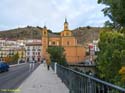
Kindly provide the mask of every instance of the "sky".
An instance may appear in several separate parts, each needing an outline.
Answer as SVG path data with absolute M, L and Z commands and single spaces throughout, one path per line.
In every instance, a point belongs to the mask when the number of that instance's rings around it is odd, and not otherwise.
M 20 27 L 26 27 L 27 25 L 32 26 L 38 26 L 43 27 L 45 24 L 49 30 L 50 29 L 54 32 L 58 32 L 63 30 L 63 25 L 66 17 L 69 24 L 69 29 L 74 29 L 78 27 L 91 26 L 97 27 L 101 27 L 103 26 L 105 21 L 109 19 L 108 18 L 104 16 L 103 12 L 101 11 L 104 7 L 104 5 L 97 4 L 97 0 L 0 0 L 0 10 L 1 8 L 0 15 L 0 31 L 5 30 L 12 29 Z

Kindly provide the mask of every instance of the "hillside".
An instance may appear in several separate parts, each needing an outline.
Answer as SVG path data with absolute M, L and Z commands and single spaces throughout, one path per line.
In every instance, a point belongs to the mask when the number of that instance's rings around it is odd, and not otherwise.
M 83 44 L 84 44 L 94 41 L 92 40 L 97 40 L 99 37 L 99 32 L 100 28 L 95 27 L 91 27 L 87 26 L 89 27 L 80 27 L 73 30 L 73 33 L 76 38 L 77 38 L 78 42 L 78 43 Z
M 6 38 L 21 39 L 33 39 L 31 38 L 36 39 L 41 39 L 41 34 L 42 28 L 40 27 L 36 27 L 29 26 L 22 28 L 18 28 L 4 31 L 0 31 L 0 38 Z M 78 43 L 83 44 L 85 44 L 89 42 L 92 42 L 93 39 L 98 39 L 99 35 L 99 30 L 100 28 L 95 27 L 91 27 L 87 26 L 89 27 L 80 27 L 73 30 L 72 30 L 75 37 L 77 38 L 78 42 Z M 49 34 L 54 34 L 50 31 L 52 30 L 47 30 L 51 33 Z
M 0 38 L 7 38 L 20 39 L 33 39 L 31 38 L 40 39 L 41 38 L 41 34 L 42 28 L 38 27 L 27 26 L 27 27 L 22 28 L 18 28 L 4 31 L 0 31 Z

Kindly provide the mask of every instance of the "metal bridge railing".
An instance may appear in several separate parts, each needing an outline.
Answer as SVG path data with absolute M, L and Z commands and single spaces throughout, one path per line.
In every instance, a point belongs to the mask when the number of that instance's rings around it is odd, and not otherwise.
M 60 77 L 62 81 L 62 83 L 63 81 L 65 85 L 69 88 L 70 92 L 71 93 L 125 93 L 125 89 L 115 85 L 109 83 L 93 77 L 79 72 L 73 70 L 65 67 L 61 65 L 57 64 L 57 65 L 54 65 L 53 63 L 53 70 L 55 66 L 56 66 L 56 70 L 57 70 L 56 72 L 59 78 Z
M 55 62 L 51 62 L 51 66 L 52 70 L 55 70 L 54 67 L 55 69 L 54 65 L 55 67 Z

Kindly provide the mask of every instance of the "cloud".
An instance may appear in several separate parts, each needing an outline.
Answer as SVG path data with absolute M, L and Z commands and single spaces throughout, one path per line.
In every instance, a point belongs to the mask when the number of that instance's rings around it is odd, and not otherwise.
M 40 26 L 47 25 L 48 28 L 51 29 L 55 32 L 63 30 L 63 26 L 64 18 L 67 17 L 71 29 L 73 29 L 80 26 L 84 26 L 88 25 L 95 26 L 102 26 L 105 20 L 107 20 L 107 17 L 106 19 L 101 11 L 101 9 L 105 6 L 99 5 L 98 6 L 97 1 L 93 0 L 1 0 L 0 7 L 0 9 L 2 9 L 0 13 L 0 30 L 8 29 L 17 27 L 21 26 L 25 26 L 29 25 L 34 26 Z

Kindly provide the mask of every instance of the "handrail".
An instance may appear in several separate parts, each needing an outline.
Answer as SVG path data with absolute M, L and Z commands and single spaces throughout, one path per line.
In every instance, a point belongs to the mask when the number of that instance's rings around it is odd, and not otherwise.
M 60 72 L 58 70 L 61 69 L 63 70 L 63 73 L 60 74 L 62 74 L 66 72 L 64 71 L 69 71 L 69 73 L 74 73 L 73 76 L 75 75 L 79 76 L 90 79 L 92 81 L 95 83 L 101 84 L 101 86 L 105 86 L 109 88 L 114 89 L 118 91 L 120 91 L 120 93 L 125 93 L 125 89 L 120 87 L 107 82 L 96 78 L 89 75 L 83 74 L 85 73 L 78 72 L 72 69 L 65 67 L 61 65 L 57 64 L 57 69 L 58 74 L 57 72 L 58 76 Z M 89 93 L 91 92 L 86 92 Z M 100 91 L 99 93 L 101 93 Z M 60 71 L 61 71 L 62 70 L 60 70 Z M 63 79 L 63 76 L 62 77 Z M 68 76 L 67 75 L 67 77 L 68 77 Z M 94 91 L 94 93 L 95 93 L 95 92 Z

